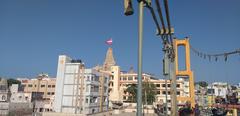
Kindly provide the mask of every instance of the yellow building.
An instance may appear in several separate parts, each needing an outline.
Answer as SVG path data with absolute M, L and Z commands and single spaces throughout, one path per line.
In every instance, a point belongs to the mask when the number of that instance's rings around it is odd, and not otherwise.
M 56 79 L 54 78 L 48 78 L 50 77 L 46 74 L 40 74 L 35 78 L 37 79 L 22 79 L 20 80 L 22 85 L 24 88 L 24 92 L 29 92 L 33 94 L 33 93 L 37 93 L 41 95 L 42 95 L 43 100 L 50 100 L 53 95 L 55 95 L 55 91 Z
M 103 67 L 95 67 L 95 68 L 104 70 L 111 74 L 109 81 L 109 101 L 113 103 L 120 103 L 127 102 L 128 100 L 129 94 L 124 90 L 126 90 L 128 85 L 131 84 L 137 84 L 137 73 L 134 72 L 132 67 L 130 70 L 131 71 L 125 72 L 121 71 L 120 66 L 117 66 L 114 59 L 113 55 L 112 48 L 109 48 L 106 55 L 105 61 Z M 156 90 L 157 96 L 155 103 L 157 104 L 161 104 L 166 103 L 166 93 L 167 95 L 167 101 L 170 105 L 171 101 L 170 92 L 170 82 L 168 79 L 167 82 L 163 79 L 159 79 L 150 74 L 144 73 L 143 74 L 143 81 L 147 81 L 154 84 L 156 86 Z M 180 96 L 190 96 L 189 89 L 189 83 L 184 80 L 184 78 L 179 78 L 177 81 L 176 88 L 177 86 L 177 95 Z M 166 90 L 167 87 L 167 92 Z

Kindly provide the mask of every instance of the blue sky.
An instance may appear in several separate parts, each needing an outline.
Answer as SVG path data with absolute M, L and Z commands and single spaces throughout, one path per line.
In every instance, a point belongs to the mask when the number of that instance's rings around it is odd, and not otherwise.
M 65 54 L 73 58 L 79 58 L 83 60 L 88 68 L 103 63 L 107 47 L 104 42 L 109 38 L 113 38 L 113 47 L 115 59 L 117 63 L 124 70 L 128 70 L 131 65 L 136 69 L 137 59 L 137 46 L 138 12 L 137 0 L 133 0 L 135 14 L 126 18 L 123 13 L 123 0 L 107 0 L 103 1 L 99 0 L 78 0 L 0 0 L 0 76 L 7 77 L 33 77 L 42 72 L 49 73 L 51 77 L 56 77 L 58 55 Z M 230 51 L 240 47 L 240 11 L 240 0 L 201 0 L 197 1 L 189 0 L 169 0 L 169 5 L 171 18 L 171 22 L 175 29 L 175 36 L 179 38 L 190 37 L 191 45 L 201 51 L 209 53 L 216 53 Z M 194 72 L 196 80 L 204 80 L 209 82 L 218 81 L 224 81 L 236 84 L 240 81 L 239 71 L 240 65 L 240 54 L 229 58 L 228 62 L 220 61 L 216 62 L 205 60 L 192 53 L 191 57 L 192 69 Z M 149 11 L 145 8 L 144 13 L 144 24 L 143 67 L 144 72 L 152 73 L 158 75 L 162 75 L 162 47 L 161 40 L 155 36 L 155 26 Z

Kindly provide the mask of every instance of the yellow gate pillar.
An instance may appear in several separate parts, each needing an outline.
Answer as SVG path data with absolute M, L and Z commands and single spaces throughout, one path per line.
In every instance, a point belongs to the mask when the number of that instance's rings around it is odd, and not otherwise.
M 177 100 L 183 102 L 190 101 L 191 103 L 191 107 L 195 107 L 195 101 L 194 84 L 194 78 L 192 70 L 191 72 L 190 55 L 190 49 L 189 40 L 190 39 L 186 38 L 182 40 L 174 39 L 173 44 L 173 45 L 175 52 L 175 68 L 176 77 L 188 77 L 189 79 L 189 89 L 190 93 L 189 96 L 182 97 L 180 96 L 177 97 Z M 186 69 L 184 70 L 179 70 L 178 57 L 178 47 L 180 46 L 184 46 L 185 48 L 185 62 L 186 64 L 185 63 Z

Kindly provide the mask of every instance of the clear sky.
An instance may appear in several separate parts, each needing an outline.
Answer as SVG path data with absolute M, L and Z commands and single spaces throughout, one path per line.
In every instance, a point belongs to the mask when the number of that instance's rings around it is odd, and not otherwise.
M 106 51 L 108 47 L 104 42 L 109 38 L 113 38 L 113 47 L 115 59 L 118 65 L 124 70 L 128 70 L 130 66 L 137 67 L 137 47 L 138 11 L 137 0 L 133 0 L 134 9 L 135 11 L 134 15 L 127 17 L 123 15 L 123 0 L 30 0 L 0 0 L 0 76 L 5 77 L 34 77 L 39 73 L 44 72 L 49 73 L 51 77 L 56 77 L 58 55 L 65 54 L 73 58 L 79 58 L 83 60 L 88 68 L 103 63 Z M 240 47 L 240 0 L 169 0 L 169 5 L 171 18 L 171 22 L 175 29 L 175 36 L 179 38 L 190 37 L 191 45 L 201 51 L 209 53 L 214 53 L 230 51 Z M 240 55 L 231 56 L 227 62 L 222 60 L 217 62 L 200 59 L 193 51 L 191 56 L 192 70 L 194 71 L 196 80 L 204 80 L 209 82 L 216 81 L 224 81 L 236 84 L 240 81 Z M 146 72 L 161 76 L 162 72 L 162 47 L 161 40 L 155 36 L 155 26 L 149 11 L 145 8 L 144 21 L 143 70 Z

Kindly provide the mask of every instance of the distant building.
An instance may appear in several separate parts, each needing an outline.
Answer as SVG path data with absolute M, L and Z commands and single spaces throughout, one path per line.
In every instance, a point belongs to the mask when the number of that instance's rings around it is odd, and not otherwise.
M 0 115 L 7 115 L 9 111 L 9 106 L 10 96 L 10 92 L 8 86 L 7 80 L 2 78 L 0 78 Z
M 106 111 L 108 107 L 108 75 L 102 73 L 97 70 L 93 69 L 85 69 L 84 65 L 81 60 L 75 60 L 68 57 L 64 55 L 60 55 L 59 58 L 58 62 L 57 79 L 56 88 L 58 88 L 55 93 L 56 93 L 54 105 L 54 111 L 57 112 L 76 114 L 89 114 L 96 113 L 104 111 Z
M 208 87 L 208 91 L 212 91 L 213 95 L 215 96 L 219 96 L 223 98 L 226 98 L 226 96 L 229 92 L 228 84 L 227 83 L 219 82 L 215 82 L 213 83 Z
M 210 99 L 208 96 L 207 91 L 207 87 L 203 87 L 199 85 L 199 83 L 198 83 L 196 84 L 195 85 L 195 100 L 198 105 L 203 107 L 207 107 L 209 105 L 208 102 L 209 104 L 208 100 Z
M 131 97 L 127 91 L 126 93 L 127 86 L 131 84 L 137 84 L 137 78 L 138 76 L 136 72 L 135 73 L 132 67 L 131 67 L 129 71 L 122 71 L 120 67 L 116 63 L 113 54 L 112 48 L 110 47 L 109 47 L 106 54 L 105 60 L 103 64 L 103 66 L 96 66 L 95 69 L 104 71 L 106 73 L 111 74 L 109 78 L 109 101 L 111 105 L 109 106 L 112 108 L 121 108 L 117 105 L 123 103 L 129 103 L 129 97 Z M 170 98 L 170 82 L 169 80 L 165 81 L 166 80 L 156 78 L 155 76 L 151 74 L 143 73 L 143 78 L 142 76 L 143 81 L 151 83 L 155 85 L 156 87 L 156 94 L 155 104 L 158 105 L 163 105 L 164 103 L 168 103 L 168 107 L 170 111 L 171 96 Z M 177 90 L 177 96 L 189 96 L 189 83 L 183 78 L 179 78 L 177 81 L 177 86 L 176 84 Z M 167 96 L 167 101 L 166 98 L 166 94 Z M 167 92 L 166 90 L 167 87 Z
M 24 92 L 24 91 L 19 89 L 19 85 L 17 84 L 12 84 L 11 88 L 10 86 L 11 95 L 10 102 L 15 103 L 30 103 L 31 102 L 31 98 L 32 94 L 29 92 Z
M 34 110 L 35 112 L 39 112 L 52 111 L 53 107 L 52 103 L 54 102 L 55 90 L 56 82 L 56 78 L 51 78 L 46 74 L 42 74 L 44 73 L 40 74 L 35 78 L 33 79 L 22 79 L 20 78 L 17 80 L 21 81 L 22 86 L 23 86 L 24 93 L 31 93 L 31 100 L 33 103 Z
M 23 91 L 19 91 L 19 87 L 18 84 L 12 84 L 12 87 L 11 85 L 9 90 L 9 88 L 6 79 L 0 79 L 0 94 L 1 98 L 0 103 L 0 114 L 1 116 L 12 115 L 30 115 L 32 114 L 32 110 L 31 95 L 30 93 L 24 93 Z
M 51 78 L 46 74 L 40 74 L 34 79 L 17 79 L 22 82 L 21 83 L 24 88 L 24 92 L 29 92 L 33 94 L 37 93 L 41 94 L 43 99 L 46 100 L 50 100 L 50 99 L 54 94 L 55 96 L 55 90 L 56 78 Z
M 31 95 L 33 94 L 29 93 L 26 93 L 24 92 L 22 87 L 17 84 L 12 84 L 10 87 L 11 96 L 10 98 L 9 111 L 9 115 L 31 115 L 32 113 L 33 104 L 31 102 Z

